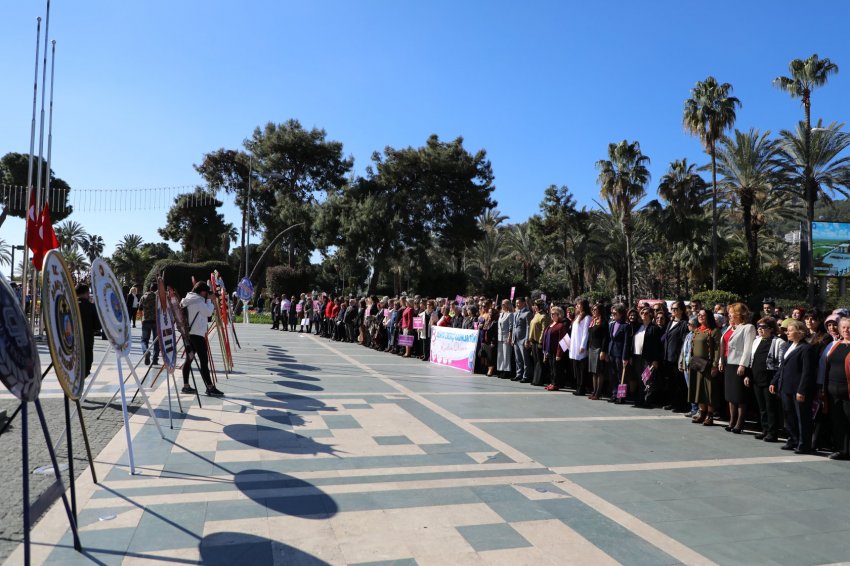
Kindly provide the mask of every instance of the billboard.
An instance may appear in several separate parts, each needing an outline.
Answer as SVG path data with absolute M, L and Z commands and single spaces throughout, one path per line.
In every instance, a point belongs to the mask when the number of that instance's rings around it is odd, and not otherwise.
M 819 276 L 850 276 L 850 223 L 814 222 L 812 228 L 814 275 Z

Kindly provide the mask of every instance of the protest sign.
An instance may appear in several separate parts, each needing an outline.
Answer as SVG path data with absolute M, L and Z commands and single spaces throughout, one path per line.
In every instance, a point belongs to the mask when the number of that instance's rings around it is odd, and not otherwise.
M 453 367 L 468 372 L 473 372 L 475 363 L 475 355 L 479 333 L 474 330 L 468 330 L 445 327 L 432 326 L 430 358 L 431 363 Z

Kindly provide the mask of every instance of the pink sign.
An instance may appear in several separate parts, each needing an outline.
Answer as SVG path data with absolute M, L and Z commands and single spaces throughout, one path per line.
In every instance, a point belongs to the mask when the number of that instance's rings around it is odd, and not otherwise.
M 401 346 L 413 346 L 414 342 L 414 336 L 410 335 L 400 335 L 398 338 L 398 344 Z
M 514 287 L 511 287 L 510 300 L 514 300 L 515 293 L 516 289 L 515 285 Z
M 389 316 L 389 309 L 384 309 L 383 314 L 384 318 L 388 318 Z
M 419 329 L 423 329 L 424 327 L 424 321 L 421 317 L 417 317 L 413 319 L 413 328 L 418 330 Z
M 475 364 L 475 355 L 479 332 L 475 330 L 469 330 L 432 326 L 430 358 L 431 363 L 452 367 L 468 372 L 473 372 Z
M 296 312 L 298 313 L 302 312 L 303 308 L 303 305 L 299 303 L 296 306 Z
M 455 302 L 462 305 L 463 304 L 465 304 L 465 299 L 464 297 L 460 295 L 456 295 Z

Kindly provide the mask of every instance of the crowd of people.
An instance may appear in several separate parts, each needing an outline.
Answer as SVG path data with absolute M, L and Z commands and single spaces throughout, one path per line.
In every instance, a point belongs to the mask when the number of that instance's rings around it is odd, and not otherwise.
M 380 351 L 429 361 L 431 326 L 445 326 L 478 332 L 475 372 L 494 378 L 508 379 L 554 391 L 566 389 L 590 399 L 684 413 L 696 425 L 711 426 L 723 420 L 726 431 L 741 435 L 749 419 L 756 424 L 756 439 L 771 442 L 787 439 L 781 448 L 805 455 L 819 448 L 829 450 L 831 459 L 850 459 L 850 312 L 842 309 L 829 313 L 795 307 L 788 318 L 768 299 L 756 315 L 743 303 L 703 306 L 700 301 L 644 301 L 632 308 L 621 302 L 610 306 L 581 299 L 567 307 L 546 303 L 544 296 L 529 303 L 525 298 L 498 302 L 482 297 L 458 300 L 411 297 L 336 297 L 304 293 L 298 296 L 272 298 L 273 329 L 314 333 L 332 340 L 356 343 Z

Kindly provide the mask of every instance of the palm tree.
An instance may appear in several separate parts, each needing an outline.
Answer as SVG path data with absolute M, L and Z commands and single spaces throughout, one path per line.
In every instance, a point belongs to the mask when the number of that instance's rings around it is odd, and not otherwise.
M 0 239 L 0 265 L 10 265 L 12 261 L 11 246 L 8 245 L 4 239 Z
M 838 74 L 838 66 L 831 62 L 829 58 L 819 59 L 818 54 L 814 54 L 806 60 L 796 59 L 792 60 L 789 64 L 790 77 L 782 76 L 773 79 L 773 85 L 778 88 L 787 92 L 793 98 L 800 98 L 804 108 L 807 132 L 811 130 L 811 94 L 815 88 L 825 85 L 830 74 Z
M 497 262 L 503 260 L 505 244 L 502 231 L 497 229 L 485 230 L 483 238 L 477 241 L 471 249 L 471 253 L 468 262 L 476 266 L 480 269 L 483 281 L 488 282 L 492 279 L 493 271 L 493 265 Z
M 136 250 L 140 248 L 144 241 L 140 235 L 132 234 L 126 234 L 119 242 L 116 247 L 116 250 L 123 250 L 127 251 Z
M 66 220 L 56 226 L 55 231 L 56 236 L 59 241 L 62 248 L 68 250 L 75 250 L 84 246 L 87 239 L 88 235 L 82 225 L 74 221 Z
M 92 262 L 101 255 L 105 247 L 104 241 L 102 237 L 94 234 L 89 234 L 81 246 L 90 262 Z
M 477 222 L 480 229 L 485 232 L 493 231 L 499 228 L 502 223 L 507 220 L 507 216 L 502 215 L 496 208 L 488 208 L 477 218 Z
M 537 256 L 536 251 L 536 246 L 528 223 L 513 225 L 506 233 L 506 243 L 508 249 L 522 266 L 524 282 L 529 285 L 531 281 L 531 272 Z
M 730 96 L 733 87 L 728 83 L 719 84 L 714 77 L 710 76 L 703 81 L 699 81 L 691 91 L 691 97 L 684 102 L 683 123 L 686 130 L 700 139 L 711 158 L 712 172 L 712 289 L 716 289 L 718 259 L 717 254 L 717 209 L 716 144 L 724 135 L 725 130 L 732 127 L 736 119 L 736 108 L 742 105 L 737 98 Z
M 717 152 L 718 169 L 723 177 L 722 186 L 734 209 L 736 204 L 740 206 L 749 263 L 749 275 L 752 281 L 758 270 L 758 253 L 756 221 L 752 213 L 757 202 L 764 201 L 778 179 L 778 157 L 781 150 L 777 141 L 769 139 L 770 131 L 761 134 L 758 129 L 750 129 L 747 133 L 735 129 L 734 138 L 724 137 Z
M 72 273 L 78 282 L 81 278 L 81 274 L 89 269 L 89 263 L 85 255 L 81 254 L 77 249 L 62 249 L 61 252 L 64 259 L 69 269 Z
M 131 285 L 141 283 L 145 274 L 140 272 L 143 271 L 144 259 L 141 247 L 143 239 L 140 235 L 130 234 L 125 236 L 119 242 L 111 259 L 116 274 L 122 279 L 125 284 Z
M 838 73 L 838 67 L 827 58 L 820 60 L 817 54 L 813 55 L 804 61 L 799 59 L 792 60 L 789 64 L 790 77 L 781 76 L 774 79 L 773 85 L 778 88 L 787 92 L 793 98 L 800 98 L 804 108 L 805 126 L 801 140 L 806 145 L 812 142 L 811 109 L 811 94 L 815 88 L 825 85 L 830 75 Z M 811 305 L 814 301 L 814 284 L 812 234 L 812 228 L 814 204 L 818 197 L 817 191 L 811 178 L 813 176 L 810 166 L 803 168 L 803 175 L 800 175 L 802 195 L 807 205 L 807 229 L 808 233 L 807 250 L 807 261 L 809 268 L 806 275 L 807 280 L 808 301 Z M 813 155 L 813 151 L 807 148 L 801 153 Z
M 633 297 L 632 269 L 633 271 L 632 244 L 633 227 L 632 212 L 645 193 L 645 186 L 651 177 L 648 168 L 649 158 L 643 154 L 638 141 L 629 143 L 626 139 L 619 143 L 610 143 L 608 147 L 608 160 L 597 161 L 596 166 L 599 171 L 598 182 L 600 186 L 600 195 L 607 201 L 612 212 L 616 212 L 620 215 L 623 232 L 625 238 L 627 299 L 631 305 Z
M 818 127 L 811 129 L 801 120 L 794 133 L 785 129 L 780 132 L 781 153 L 780 158 L 782 170 L 790 185 L 796 189 L 796 194 L 804 199 L 806 206 L 807 244 L 807 260 L 809 268 L 807 274 L 808 300 L 810 304 L 814 304 L 814 274 L 812 236 L 815 202 L 819 199 L 830 201 L 833 194 L 838 193 L 848 197 L 850 185 L 850 156 L 838 157 L 842 152 L 850 146 L 850 134 L 842 131 L 843 125 L 834 122 L 823 128 L 819 120 Z

